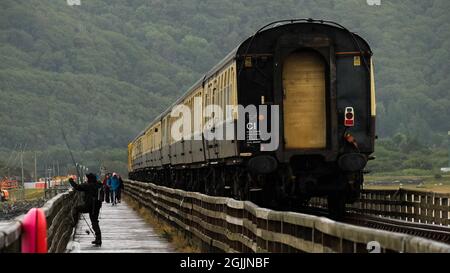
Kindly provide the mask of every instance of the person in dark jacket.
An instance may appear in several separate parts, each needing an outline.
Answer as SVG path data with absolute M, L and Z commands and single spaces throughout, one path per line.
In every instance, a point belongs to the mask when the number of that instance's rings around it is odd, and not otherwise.
M 102 203 L 103 185 L 97 181 L 97 176 L 91 173 L 86 175 L 87 179 L 87 183 L 80 184 L 76 184 L 72 178 L 69 179 L 69 182 L 74 189 L 78 191 L 84 192 L 84 200 L 83 204 L 75 207 L 72 211 L 73 223 L 77 222 L 79 213 L 89 213 L 90 220 L 95 234 L 95 240 L 91 243 L 95 245 L 101 246 L 102 243 L 101 238 L 101 232 L 98 219 L 100 210 Z
M 111 175 L 112 174 L 108 173 L 105 176 L 104 181 L 103 179 L 104 194 L 106 203 L 110 203 L 110 194 L 109 185 L 108 187 L 107 182 Z
M 122 179 L 120 175 L 118 174 L 117 174 L 119 181 L 119 187 L 117 191 L 117 202 L 120 203 L 121 203 L 121 195 L 122 191 L 124 188 L 124 184 Z

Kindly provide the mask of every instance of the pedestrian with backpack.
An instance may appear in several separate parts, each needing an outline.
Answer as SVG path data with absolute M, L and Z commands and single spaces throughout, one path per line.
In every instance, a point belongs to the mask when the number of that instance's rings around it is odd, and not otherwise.
M 112 178 L 111 176 L 108 180 L 108 185 L 110 189 L 110 191 L 112 206 L 113 206 L 117 204 L 117 196 L 118 190 L 120 186 L 120 182 L 118 177 L 116 173 L 113 173 Z

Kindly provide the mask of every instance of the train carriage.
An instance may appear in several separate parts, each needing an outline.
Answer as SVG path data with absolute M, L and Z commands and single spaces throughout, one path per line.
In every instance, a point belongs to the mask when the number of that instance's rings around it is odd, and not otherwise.
M 293 204 L 305 203 L 312 196 L 328 196 L 330 209 L 336 214 L 342 213 L 345 203 L 355 202 L 363 181 L 364 169 L 374 150 L 375 128 L 375 91 L 372 52 L 367 42 L 357 35 L 333 22 L 308 19 L 279 21 L 269 24 L 244 41 L 208 72 L 171 106 L 159 116 L 129 144 L 129 178 L 214 195 L 225 195 L 240 199 L 250 199 L 267 205 L 288 203 Z M 196 99 L 201 99 L 201 113 L 210 105 L 217 105 L 224 109 L 230 104 L 234 110 L 219 116 L 195 116 L 191 113 L 191 130 L 183 130 L 183 137 L 177 141 L 172 136 L 172 129 L 178 119 L 170 115 L 174 106 L 183 105 L 193 110 Z M 251 118 L 247 112 L 237 111 L 239 105 L 245 108 L 250 105 L 257 106 L 256 120 L 272 121 L 275 117 L 278 125 L 274 127 L 270 122 L 268 128 L 279 143 L 276 149 L 265 150 L 266 142 L 260 135 L 261 128 L 251 128 Z M 234 127 L 233 135 L 225 139 L 209 139 L 205 137 L 206 131 L 223 129 L 228 126 Z M 244 139 L 237 137 L 240 123 L 245 125 Z M 266 106 L 269 111 L 260 111 L 260 105 Z M 201 130 L 194 129 L 196 122 Z

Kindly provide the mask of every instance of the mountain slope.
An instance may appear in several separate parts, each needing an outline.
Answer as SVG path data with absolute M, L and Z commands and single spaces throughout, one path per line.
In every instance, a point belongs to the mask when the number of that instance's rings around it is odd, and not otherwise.
M 30 149 L 41 149 L 62 143 L 59 128 L 60 120 L 73 135 L 74 147 L 79 150 L 90 150 L 96 147 L 122 147 L 140 131 L 142 127 L 241 41 L 270 21 L 288 18 L 311 18 L 334 20 L 367 39 L 374 49 L 378 95 L 378 133 L 382 138 L 401 133 L 415 137 L 422 143 L 443 146 L 450 126 L 450 80 L 448 76 L 450 69 L 450 20 L 448 16 L 450 2 L 445 0 L 382 2 L 381 6 L 368 6 L 365 0 L 332 1 L 318 0 L 245 0 L 213 0 L 205 1 L 183 0 L 103 0 L 81 1 L 81 6 L 68 6 L 65 0 L 1 0 L 0 8 L 0 148 L 11 149 L 18 143 L 27 143 Z

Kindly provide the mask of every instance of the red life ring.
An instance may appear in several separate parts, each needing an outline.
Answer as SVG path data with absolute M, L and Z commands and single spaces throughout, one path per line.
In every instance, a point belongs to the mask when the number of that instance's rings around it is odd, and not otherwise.
M 36 208 L 32 208 L 25 216 L 22 222 L 22 233 L 21 237 L 22 241 L 21 247 L 22 249 L 22 253 L 47 253 L 47 226 L 45 214 L 42 209 Z

